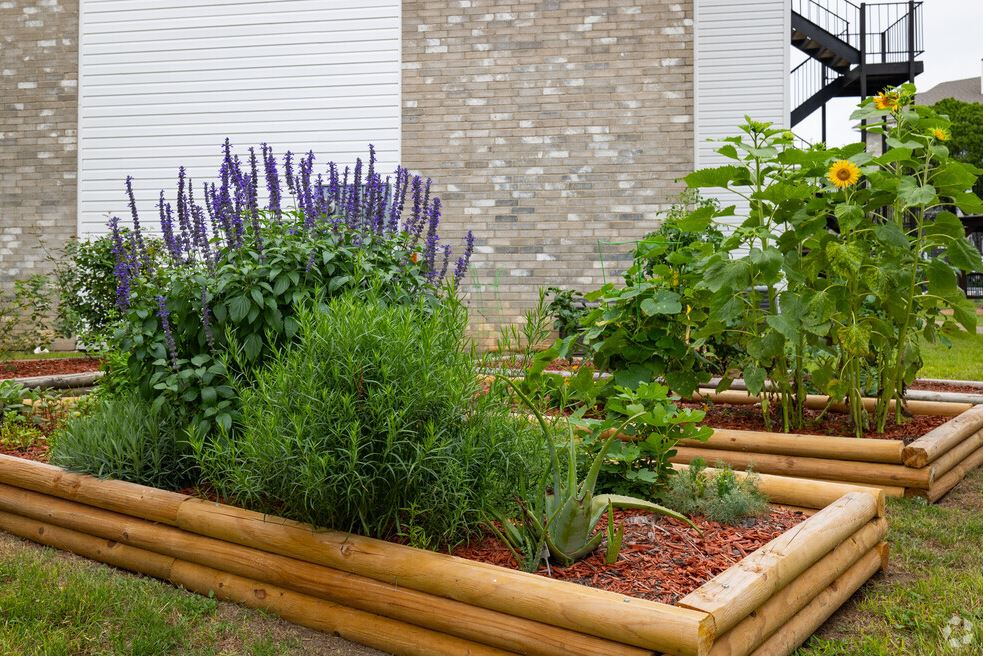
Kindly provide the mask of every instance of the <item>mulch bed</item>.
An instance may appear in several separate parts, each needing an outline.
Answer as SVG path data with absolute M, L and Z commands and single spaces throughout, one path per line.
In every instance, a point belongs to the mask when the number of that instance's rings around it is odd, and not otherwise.
M 678 520 L 662 516 L 643 515 L 638 511 L 614 511 L 616 522 L 623 522 L 625 529 L 623 545 L 617 563 L 605 564 L 605 544 L 586 558 L 568 567 L 551 566 L 550 573 L 543 564 L 536 574 L 635 597 L 671 604 L 696 589 L 784 532 L 808 518 L 805 513 L 776 507 L 763 517 L 747 519 L 736 526 L 722 525 L 701 517 L 692 517 L 693 522 L 702 530 L 700 534 Z M 509 551 L 495 536 L 490 535 L 453 551 L 456 556 L 514 569 L 517 565 Z M 605 516 L 596 529 L 605 531 L 606 520 Z
M 707 406 L 700 403 L 683 402 L 679 404 L 685 407 L 706 410 L 706 417 L 702 424 L 723 429 L 766 431 L 760 405 L 715 405 Z M 904 441 L 906 443 L 912 442 L 934 428 L 952 418 L 944 416 L 930 416 L 918 415 L 905 419 L 903 424 L 897 426 L 892 409 L 884 434 L 879 434 L 873 430 L 864 433 L 862 437 Z M 845 413 L 829 411 L 819 420 L 822 411 L 806 410 L 807 422 L 804 427 L 797 429 L 791 428 L 793 433 L 851 437 L 855 436 L 850 416 Z M 772 432 L 783 432 L 783 424 L 779 413 L 774 412 Z
M 102 363 L 99 359 L 82 357 L 78 358 L 62 358 L 19 360 L 13 360 L 0 363 L 0 379 L 82 373 L 100 370 Z
M 981 387 L 966 385 L 957 385 L 928 382 L 914 381 L 908 388 L 911 390 L 919 390 L 962 393 L 983 394 L 983 388 Z
M 26 448 L 10 447 L 0 444 L 0 454 L 2 454 L 40 462 L 47 463 L 49 459 L 49 446 L 46 439 L 39 439 L 30 447 Z

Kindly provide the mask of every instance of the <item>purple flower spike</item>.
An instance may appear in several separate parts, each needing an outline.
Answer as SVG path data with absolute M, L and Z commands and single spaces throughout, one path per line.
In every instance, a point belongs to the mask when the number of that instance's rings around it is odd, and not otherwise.
M 465 237 L 466 247 L 464 254 L 458 260 L 453 274 L 455 287 L 457 290 L 468 268 L 470 260 L 474 250 L 474 237 L 472 231 L 468 231 Z
M 438 237 L 438 229 L 441 213 L 441 200 L 437 197 L 432 200 L 432 206 L 428 218 L 428 231 L 426 237 L 424 251 L 424 255 L 427 265 L 428 275 L 431 280 L 435 280 L 435 261 L 439 238 Z
M 286 151 L 284 158 L 285 179 L 288 189 L 292 194 L 296 194 L 293 167 L 293 155 L 291 151 Z
M 177 348 L 169 320 L 170 314 L 167 308 L 165 297 L 161 295 L 157 295 L 158 306 L 158 310 L 156 314 L 159 318 L 165 335 L 165 341 L 167 350 L 170 357 L 173 369 L 178 370 L 177 355 Z
M 264 156 L 265 174 L 269 198 L 268 209 L 271 213 L 280 214 L 280 209 L 281 193 L 279 176 L 277 170 L 277 164 L 273 151 L 265 142 L 262 146 Z
M 131 288 L 133 269 L 132 257 L 124 241 L 119 226 L 119 218 L 114 216 L 108 222 L 112 237 L 112 246 L 111 251 L 115 259 L 114 272 L 117 281 L 116 294 L 116 304 L 119 310 L 125 310 L 130 306 Z

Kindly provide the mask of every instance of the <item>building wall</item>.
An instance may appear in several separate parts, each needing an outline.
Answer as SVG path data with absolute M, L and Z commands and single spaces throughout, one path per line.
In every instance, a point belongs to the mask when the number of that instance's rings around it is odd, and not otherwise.
M 402 160 L 408 166 L 432 176 L 445 207 L 445 235 L 457 235 L 471 228 L 477 235 L 471 303 L 474 328 L 489 338 L 503 322 L 518 321 L 535 300 L 538 286 L 556 285 L 586 289 L 619 279 L 631 242 L 656 227 L 655 211 L 682 189 L 675 181 L 693 168 L 692 2 L 664 0 L 405 0 L 403 8 L 403 109 Z
M 0 172 L 0 289 L 7 289 L 13 280 L 49 270 L 45 249 L 55 254 L 75 231 L 76 204 L 77 50 L 78 13 L 76 0 L 0 0 Z
M 400 154 L 400 0 L 345 1 L 279 0 L 214 0 L 198 3 L 176 0 L 133 2 L 81 0 L 79 228 L 82 235 L 103 233 L 108 215 L 129 215 L 123 181 L 133 175 L 135 196 L 143 217 L 156 217 L 160 189 L 173 200 L 179 166 L 185 166 L 199 193 L 202 182 L 215 179 L 221 161 L 222 145 L 226 137 L 244 157 L 249 147 L 268 142 L 278 153 L 315 151 L 318 171 L 325 171 L 330 160 L 350 166 L 359 155 L 365 159 L 373 142 L 382 167 L 392 171 Z

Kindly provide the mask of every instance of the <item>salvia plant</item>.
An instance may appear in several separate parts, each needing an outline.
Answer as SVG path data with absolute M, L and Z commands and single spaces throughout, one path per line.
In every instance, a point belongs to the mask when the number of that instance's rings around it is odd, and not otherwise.
M 464 250 L 457 259 L 439 237 L 442 206 L 427 180 L 400 166 L 387 176 L 379 168 L 372 145 L 368 161 L 341 168 L 334 163 L 318 168 L 312 151 L 299 156 L 287 151 L 280 159 L 266 143 L 240 156 L 226 139 L 216 180 L 197 183 L 180 167 L 173 200 L 160 193 L 155 224 L 164 246 L 156 252 L 149 248 L 148 223 L 139 214 L 134 195 L 135 180 L 128 177 L 125 185 L 131 211 L 128 223 L 114 217 L 109 223 L 116 280 L 116 306 L 122 318 L 111 345 L 128 354 L 130 376 L 156 404 L 175 403 L 183 406 L 199 431 L 208 432 L 216 425 L 230 429 L 238 409 L 232 379 L 245 376 L 298 331 L 293 306 L 316 291 L 322 298 L 378 285 L 386 302 L 399 303 L 451 293 L 465 275 L 474 246 L 472 233 L 466 234 Z

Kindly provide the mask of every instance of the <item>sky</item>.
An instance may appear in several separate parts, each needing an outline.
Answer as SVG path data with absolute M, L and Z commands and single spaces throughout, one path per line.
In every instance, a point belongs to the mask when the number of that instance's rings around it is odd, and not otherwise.
M 915 82 L 919 92 L 927 90 L 941 82 L 981 76 L 983 69 L 983 0 L 925 0 L 923 11 L 925 52 L 917 58 L 924 62 L 924 72 L 916 77 Z M 827 140 L 830 145 L 842 145 L 859 140 L 859 134 L 851 129 L 849 116 L 858 103 L 858 99 L 848 98 L 835 98 L 828 103 Z M 793 128 L 794 132 L 810 142 L 820 141 L 821 137 L 820 110 Z M 791 60 L 797 64 L 804 56 L 794 50 Z

